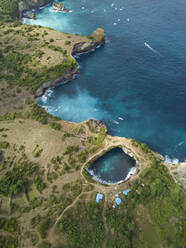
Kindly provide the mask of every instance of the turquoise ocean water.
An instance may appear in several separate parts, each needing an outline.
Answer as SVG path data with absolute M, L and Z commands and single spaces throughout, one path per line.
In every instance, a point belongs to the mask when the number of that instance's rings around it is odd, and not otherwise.
M 27 20 L 26 23 L 48 26 L 61 31 L 83 35 L 88 35 L 97 27 L 104 28 L 106 36 L 106 44 L 92 53 L 81 56 L 78 60 L 80 67 L 80 74 L 72 81 L 67 84 L 48 91 L 45 95 L 37 100 L 38 104 L 44 107 L 49 112 L 66 120 L 78 122 L 91 118 L 103 120 L 107 126 L 109 134 L 127 137 L 131 137 L 148 144 L 151 148 L 165 156 L 168 161 L 185 161 L 186 157 L 186 35 L 186 17 L 185 13 L 186 1 L 182 0 L 173 1 L 163 0 L 105 0 L 101 1 L 84 0 L 80 1 L 74 0 L 65 0 L 65 6 L 73 11 L 69 13 L 61 13 L 53 12 L 51 5 L 36 12 L 37 20 Z

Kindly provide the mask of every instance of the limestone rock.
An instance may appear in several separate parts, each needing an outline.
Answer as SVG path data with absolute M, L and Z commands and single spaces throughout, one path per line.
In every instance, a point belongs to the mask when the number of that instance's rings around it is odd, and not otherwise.
M 91 51 L 92 50 L 93 50 L 105 42 L 104 30 L 100 28 L 98 28 L 89 36 L 88 37 L 90 40 L 90 42 L 80 42 L 75 44 L 72 51 L 72 55 L 74 55 Z
M 70 11 L 66 9 L 64 4 L 63 3 L 59 3 L 53 2 L 53 10 L 63 12 L 68 12 Z

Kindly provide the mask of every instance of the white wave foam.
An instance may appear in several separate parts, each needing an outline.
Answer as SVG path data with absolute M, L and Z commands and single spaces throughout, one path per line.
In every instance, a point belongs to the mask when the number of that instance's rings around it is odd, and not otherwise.
M 45 105 L 47 106 L 42 106 L 42 108 L 44 108 L 46 112 L 51 113 L 52 109 L 50 108 L 48 107 L 50 106 Z
M 180 146 L 185 142 L 183 141 L 179 143 L 178 146 Z
M 43 103 L 46 103 L 47 101 L 47 96 L 44 94 L 41 98 Z
M 87 169 L 85 170 L 91 175 L 94 180 L 102 184 L 110 185 L 114 185 L 119 184 L 123 182 L 125 181 L 123 180 L 121 180 L 115 183 L 111 182 L 112 181 L 107 181 L 103 180 L 98 176 L 94 174 L 93 170 Z
M 136 173 L 136 167 L 132 167 L 128 173 L 125 179 L 123 180 L 125 181 L 129 179 L 130 177 Z
M 63 106 L 58 106 L 57 108 L 52 111 L 54 112 L 58 112 L 59 110 L 63 108 Z
M 167 154 L 165 157 L 164 163 L 165 162 L 169 164 L 178 164 L 179 163 L 179 159 L 175 158 L 171 159 Z
M 103 180 L 98 176 L 94 174 L 94 171 L 87 168 L 86 169 L 87 172 L 91 175 L 94 180 L 102 184 L 112 185 L 116 185 L 124 182 L 130 178 L 130 177 L 136 173 L 136 167 L 132 167 L 128 173 L 125 179 L 119 181 L 114 183 L 111 181 L 107 181 Z
M 154 53 L 160 56 L 162 56 L 159 52 L 151 47 L 148 43 L 144 42 L 144 45 Z
M 47 96 L 49 97 L 53 94 L 53 90 L 52 89 L 48 89 L 46 92 Z
M 27 18 L 22 18 L 22 23 L 25 24 L 26 24 Z

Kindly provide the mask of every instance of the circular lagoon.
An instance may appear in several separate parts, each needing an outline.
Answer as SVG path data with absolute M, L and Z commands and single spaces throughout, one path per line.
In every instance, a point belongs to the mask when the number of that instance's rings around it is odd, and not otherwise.
M 136 160 L 125 153 L 123 151 L 121 148 L 114 148 L 106 153 L 106 154 L 99 158 L 90 165 L 86 170 L 95 180 L 103 184 L 117 184 L 122 182 L 128 179 L 131 175 L 135 173 L 136 169 Z

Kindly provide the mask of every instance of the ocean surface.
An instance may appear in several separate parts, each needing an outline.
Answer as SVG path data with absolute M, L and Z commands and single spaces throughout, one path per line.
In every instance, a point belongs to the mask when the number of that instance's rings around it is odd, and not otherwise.
M 186 6 L 186 0 L 171 1 L 167 0 L 140 0 L 93 0 L 83 0 L 79 1 L 73 0 L 64 1 L 66 8 L 73 10 L 69 13 L 61 13 L 52 11 L 51 5 L 36 11 L 37 20 L 26 20 L 26 23 L 48 26 L 61 31 L 83 35 L 88 35 L 98 27 L 104 28 L 106 36 L 106 44 L 92 53 L 81 56 L 78 60 L 80 67 L 80 74 L 72 81 L 66 84 L 50 90 L 42 97 L 37 99 L 37 103 L 43 107 L 49 112 L 66 120 L 78 122 L 91 118 L 103 120 L 107 126 L 109 134 L 127 137 L 131 137 L 148 144 L 150 148 L 166 156 L 167 161 L 185 161 L 186 157 L 186 16 L 185 12 Z

